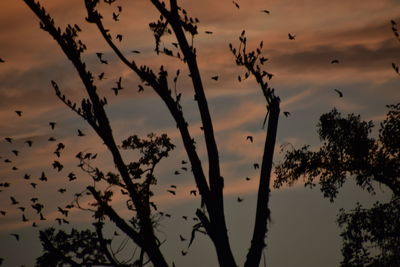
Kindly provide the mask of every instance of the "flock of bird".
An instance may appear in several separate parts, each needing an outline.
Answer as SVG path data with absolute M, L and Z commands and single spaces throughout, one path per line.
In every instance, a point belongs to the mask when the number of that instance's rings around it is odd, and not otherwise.
M 37 197 L 30 198 L 30 205 L 33 210 L 38 216 L 38 220 L 32 220 L 32 228 L 33 227 L 38 227 L 38 221 L 45 221 L 46 219 L 43 214 L 44 204 L 41 203 Z M 75 207 L 72 203 L 63 208 L 57 207 L 58 212 L 63 216 L 54 219 L 59 224 L 69 224 L 68 217 L 69 210 Z M 26 223 L 31 221 L 26 215 L 26 206 L 22 206 L 18 200 L 14 196 L 10 196 L 10 205 L 14 206 L 21 211 L 21 218 L 22 222 Z M 122 82 L 122 77 L 119 77 L 115 87 L 111 88 L 116 96 L 119 91 L 123 89 Z M 63 143 L 59 142 L 56 147 L 54 154 L 59 159 L 65 147 Z M 54 160 L 52 166 L 57 172 L 61 172 L 65 166 L 58 160 Z M 38 183 L 31 178 L 31 175 L 26 173 L 22 179 L 29 181 L 33 189 L 37 188 Z M 122 7 L 118 5 L 117 12 L 112 12 L 112 17 L 114 21 L 118 22 L 122 11 Z M 177 185 L 172 185 L 165 191 L 174 196 L 177 194 Z M 101 64 L 108 64 L 108 62 L 104 57 L 104 53 L 98 52 L 96 54 Z M 10 182 L 0 182 L 0 193 L 11 186 Z M 43 182 L 49 181 L 44 171 L 36 180 Z M 67 175 L 68 181 L 73 181 L 78 178 L 72 171 Z M 24 140 L 24 143 L 30 148 L 34 145 L 34 140 Z M 292 33 L 288 33 L 288 39 L 292 41 L 296 40 L 296 35 Z M 11 152 L 16 157 L 20 156 L 20 151 L 12 148 Z M 184 165 L 188 163 L 182 159 L 182 164 L 181 171 L 186 171 L 189 169 Z M 13 144 L 14 140 L 12 137 L 5 137 L 4 140 L 8 143 Z M 5 158 L 2 162 L 13 165 L 13 160 L 9 158 Z M 171 214 L 160 211 L 159 214 L 168 218 L 172 218 Z M 98 80 L 106 79 L 104 71 L 98 75 Z M 9 234 L 18 241 L 20 240 L 20 235 L 16 233 Z M 23 117 L 23 111 L 17 109 L 15 112 L 18 117 Z M 57 123 L 52 121 L 49 124 L 51 130 L 55 129 Z M 57 191 L 61 194 L 65 193 L 68 189 L 60 187 Z M 86 135 L 79 129 L 77 129 L 77 136 L 83 137 Z M 253 144 L 254 138 L 249 135 L 245 139 Z M 231 1 L 237 9 L 241 9 L 239 3 L 235 1 Z M 123 38 L 123 34 L 117 34 L 116 39 L 121 42 Z M 339 97 L 343 97 L 343 93 L 338 89 L 334 89 Z M 190 190 L 189 195 L 197 196 L 197 190 Z M 211 80 L 219 81 L 219 75 L 211 76 Z M 330 64 L 339 64 L 339 59 L 333 59 Z M 57 142 L 55 137 L 49 137 L 48 142 Z M 259 163 L 254 163 L 253 166 L 255 170 L 260 168 Z M 179 239 L 183 242 L 188 240 L 179 234 Z M 6 216 L 7 211 L 2 209 L 0 215 Z M 245 198 L 237 197 L 237 202 L 243 202 Z M 188 216 L 182 214 L 182 219 L 188 221 Z M 264 9 L 260 11 L 269 15 L 269 10 Z M 286 111 L 282 113 L 287 117 L 290 115 L 290 112 Z M 17 171 L 18 167 L 12 165 L 11 170 Z M 181 251 L 182 256 L 185 256 L 188 252 L 184 250 Z M 130 51 L 135 54 L 140 54 L 139 50 Z M 207 30 L 204 34 L 213 34 L 212 31 Z M 173 174 L 178 175 L 182 173 L 177 170 Z M 4 59 L 0 58 L 0 63 L 6 63 Z M 143 91 L 143 87 L 139 86 L 139 92 Z M 193 221 L 198 221 L 198 217 L 193 217 Z M 250 181 L 251 177 L 246 177 L 245 180 Z M 127 194 L 124 190 L 120 190 L 122 194 Z M 115 0 L 109 0 L 110 5 Z M 113 235 L 118 235 L 116 231 Z

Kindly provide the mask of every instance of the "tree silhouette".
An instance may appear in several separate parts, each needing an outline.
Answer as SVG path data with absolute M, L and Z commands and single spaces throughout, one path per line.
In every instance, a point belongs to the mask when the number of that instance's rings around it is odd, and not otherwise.
M 381 125 L 378 141 L 369 136 L 374 123 L 362 121 L 360 117 L 353 114 L 344 117 L 335 109 L 328 113 L 322 115 L 318 124 L 318 133 L 323 144 L 318 151 L 311 151 L 308 146 L 286 152 L 283 162 L 276 166 L 277 178 L 274 182 L 274 187 L 278 188 L 286 183 L 290 185 L 304 176 L 305 186 L 312 188 L 319 184 L 324 197 L 334 201 L 340 189 L 349 178 L 355 179 L 357 185 L 371 193 L 375 192 L 374 185 L 378 184 L 385 185 L 392 194 L 390 202 L 386 203 L 377 202 L 371 209 L 363 208 L 359 203 L 353 211 L 347 212 L 341 209 L 338 219 L 339 226 L 343 228 L 342 236 L 343 240 L 342 254 L 344 258 L 340 266 L 398 266 L 400 262 L 400 163 L 400 145 L 399 141 L 400 131 L 400 103 L 395 105 L 388 105 L 389 111 L 386 118 Z
M 372 194 L 376 193 L 376 185 L 384 185 L 391 193 L 391 200 L 386 203 L 376 202 L 372 208 L 364 208 L 359 202 L 354 209 L 347 212 L 341 209 L 336 222 L 342 229 L 341 236 L 343 240 L 341 267 L 370 266 L 383 266 L 392 267 L 400 265 L 400 110 L 400 103 L 386 106 L 389 110 L 384 121 L 380 125 L 378 140 L 371 137 L 371 131 L 374 126 L 372 122 L 362 121 L 359 115 L 350 114 L 345 118 L 335 109 L 328 113 L 322 115 L 317 126 L 320 139 L 324 144 L 316 151 L 311 151 L 309 145 L 287 151 L 282 162 L 276 166 L 277 178 L 274 182 L 274 187 L 278 188 L 285 184 L 292 185 L 303 176 L 306 186 L 312 188 L 319 184 L 320 189 L 324 196 L 332 201 L 336 198 L 339 190 L 348 179 L 353 178 L 358 186 Z M 396 22 L 391 20 L 392 30 L 396 38 L 400 41 Z M 399 74 L 398 65 L 392 62 L 393 69 Z
M 77 38 L 81 29 L 77 24 L 61 29 L 43 7 L 35 0 L 23 0 L 40 21 L 40 27 L 52 36 L 76 70 L 87 94 L 78 104 L 64 94 L 56 81 L 51 82 L 57 96 L 73 111 L 87 122 L 102 140 L 110 152 L 118 173 L 105 173 L 99 168 L 91 164 L 96 154 L 80 152 L 77 156 L 81 168 L 93 178 L 93 185 L 88 186 L 86 191 L 75 195 L 78 207 L 93 212 L 95 230 L 65 232 L 52 229 L 40 232 L 40 237 L 45 253 L 36 261 L 39 266 L 57 265 L 90 266 L 96 265 L 111 266 L 143 266 L 150 262 L 153 266 L 169 266 L 160 248 L 162 243 L 155 234 L 158 219 L 157 206 L 151 201 L 153 194 L 151 187 L 157 182 L 154 173 L 156 165 L 175 147 L 166 135 L 149 134 L 146 140 L 133 135 L 118 145 L 115 140 L 105 108 L 108 102 L 106 98 L 99 95 L 94 76 L 85 63 L 82 56 L 87 46 Z M 197 151 L 196 144 L 191 134 L 180 103 L 181 95 L 172 90 L 168 69 L 162 65 L 156 70 L 128 59 L 116 43 L 124 39 L 120 33 L 114 38 L 103 22 L 103 16 L 98 9 L 101 0 L 84 0 L 87 13 L 86 21 L 96 26 L 102 37 L 120 61 L 139 77 L 143 84 L 139 86 L 139 93 L 149 87 L 154 90 L 165 104 L 176 123 L 188 158 L 196 185 L 201 198 L 201 207 L 195 211 L 199 221 L 193 228 L 190 244 L 192 243 L 196 232 L 206 233 L 214 245 L 218 260 L 220 266 L 232 267 L 237 265 L 231 249 L 224 213 L 224 180 L 220 170 L 219 153 L 214 134 L 213 122 L 210 114 L 197 59 L 196 49 L 193 45 L 193 38 L 198 34 L 197 27 L 198 19 L 190 17 L 185 9 L 179 6 L 176 0 L 170 0 L 168 4 L 158 0 L 151 0 L 152 4 L 159 13 L 159 19 L 149 25 L 155 39 L 155 50 L 157 54 L 164 54 L 185 64 L 189 71 L 196 102 L 201 119 L 208 161 L 208 174 L 204 173 L 204 168 Z M 270 212 L 268 207 L 272 164 L 281 101 L 267 84 L 273 75 L 263 70 L 262 66 L 266 60 L 261 54 L 263 43 L 254 51 L 248 49 L 244 30 L 239 38 L 239 48 L 229 45 L 238 66 L 245 68 L 244 76 L 239 76 L 239 81 L 253 76 L 260 87 L 267 103 L 265 147 L 260 168 L 260 178 L 253 236 L 246 259 L 245 267 L 258 266 L 265 246 L 265 240 Z M 133 260 L 126 262 L 120 261 L 116 252 L 110 249 L 110 239 L 105 237 L 102 230 L 107 218 L 141 249 L 139 255 L 132 253 Z M 126 199 L 126 207 L 130 212 L 130 219 L 123 217 L 111 204 L 116 187 Z M 136 162 L 126 163 L 122 153 L 123 148 L 139 151 L 140 157 Z M 167 48 L 161 40 L 166 35 L 173 35 L 176 39 L 173 49 Z M 80 205 L 80 200 L 89 194 L 94 201 L 86 207 Z M 116 96 L 123 88 L 120 77 L 113 89 Z M 108 63 L 101 53 L 96 53 L 102 65 Z M 119 13 L 112 12 L 113 21 L 119 21 Z M 179 70 L 172 81 L 175 85 L 179 75 Z M 104 0 L 104 3 L 113 4 L 116 0 Z M 101 73 L 98 79 L 103 79 L 105 75 Z M 58 163 L 54 168 L 63 168 Z M 118 5 L 118 12 L 123 8 Z

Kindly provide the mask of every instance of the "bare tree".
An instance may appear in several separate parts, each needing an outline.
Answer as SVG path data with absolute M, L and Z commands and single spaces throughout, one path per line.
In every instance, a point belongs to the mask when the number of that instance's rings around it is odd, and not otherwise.
M 78 25 L 68 25 L 65 29 L 61 29 L 43 7 L 34 0 L 23 0 L 40 21 L 40 27 L 53 37 L 66 56 L 74 66 L 88 96 L 76 103 L 65 96 L 56 81 L 51 82 L 57 96 L 73 111 L 82 118 L 91 126 L 107 147 L 111 154 L 118 173 L 105 173 L 90 164 L 93 155 L 86 153 L 79 154 L 80 165 L 94 180 L 94 185 L 88 186 L 87 190 L 96 202 L 91 207 L 95 215 L 95 232 L 54 233 L 53 229 L 42 232 L 40 237 L 46 253 L 38 261 L 38 265 L 55 264 L 68 264 L 74 266 L 101 264 L 105 266 L 124 266 L 109 249 L 109 240 L 103 236 L 102 229 L 103 223 L 107 218 L 141 248 L 140 256 L 131 265 L 142 266 L 149 262 L 156 266 L 169 266 L 160 248 L 161 244 L 155 233 L 157 219 L 155 215 L 155 206 L 151 199 L 152 194 L 151 187 L 155 182 L 154 169 L 161 159 L 168 156 L 168 152 L 174 148 L 167 136 L 150 134 L 147 139 L 141 139 L 136 136 L 129 137 L 119 147 L 115 141 L 108 117 L 104 108 L 107 104 L 107 99 L 99 95 L 93 74 L 88 68 L 81 56 L 86 51 L 86 45 L 77 37 L 81 30 Z M 208 175 L 204 170 L 180 103 L 181 94 L 173 94 L 168 69 L 161 65 L 157 71 L 145 65 L 137 65 L 136 61 L 128 60 L 115 41 L 122 39 L 122 35 L 117 35 L 115 39 L 104 24 L 102 14 L 97 10 L 101 0 L 84 0 L 87 13 L 86 21 L 96 26 L 99 33 L 120 61 L 139 77 L 145 86 L 151 88 L 162 99 L 176 123 L 186 152 L 190 162 L 195 182 L 201 198 L 201 207 L 195 211 L 200 222 L 193 227 L 192 242 L 196 231 L 206 233 L 214 245 L 220 266 L 232 267 L 238 265 L 232 252 L 224 212 L 224 179 L 220 171 L 219 152 L 215 138 L 214 129 L 197 60 L 196 49 L 188 39 L 196 37 L 198 19 L 190 17 L 185 9 L 179 6 L 176 0 L 170 0 L 168 4 L 158 0 L 150 1 L 161 17 L 150 26 L 155 38 L 155 50 L 157 54 L 164 54 L 181 61 L 187 66 L 201 120 L 208 160 Z M 262 69 L 265 59 L 261 54 L 263 43 L 253 51 L 248 49 L 244 30 L 239 38 L 239 44 L 237 48 L 229 44 L 237 65 L 245 69 L 243 76 L 238 76 L 239 82 L 252 76 L 256 80 L 266 100 L 267 112 L 264 123 L 266 127 L 265 146 L 261 162 L 254 230 L 245 263 L 246 267 L 259 266 L 263 249 L 266 247 L 265 239 L 268 231 L 268 221 L 270 217 L 269 202 L 272 163 L 280 108 L 280 100 L 269 86 L 267 81 L 273 78 L 271 74 Z M 119 214 L 110 203 L 114 192 L 110 188 L 119 188 L 128 194 L 127 208 L 132 212 L 132 218 L 128 221 Z M 141 157 L 137 162 L 126 163 L 121 153 L 121 149 L 139 150 Z M 163 46 L 161 40 L 167 34 L 173 34 L 176 39 L 173 50 Z M 87 243 L 80 243 L 82 239 L 93 240 L 84 254 L 78 248 L 88 247 Z M 122 87 L 120 79 L 114 90 L 116 95 Z M 107 185 L 106 189 L 99 189 L 97 185 L 102 182 Z M 103 0 L 110 5 L 116 0 Z M 114 20 L 118 20 L 119 14 L 113 13 Z M 97 54 L 101 61 L 106 63 L 101 54 Z M 179 71 L 173 81 L 178 78 Z M 138 90 L 144 90 L 142 85 Z

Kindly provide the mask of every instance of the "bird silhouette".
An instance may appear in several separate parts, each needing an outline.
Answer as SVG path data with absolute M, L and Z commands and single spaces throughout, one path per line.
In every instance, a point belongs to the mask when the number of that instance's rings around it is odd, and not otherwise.
M 27 222 L 28 220 L 24 214 L 22 214 L 22 220 L 23 222 Z
M 113 20 L 117 22 L 119 21 L 119 15 L 121 14 L 118 14 L 114 12 L 113 11 L 112 17 L 113 15 Z
M 58 192 L 62 194 L 66 192 L 66 189 L 65 188 L 61 188 L 57 190 L 59 191 Z
M 260 11 L 267 14 L 270 14 L 270 11 L 265 9 Z
M 295 40 L 296 36 L 296 35 L 289 33 L 288 32 L 288 36 L 289 40 Z
M 10 143 L 12 143 L 12 141 L 13 139 L 9 137 L 6 137 L 5 140 Z
M 116 38 L 120 43 L 122 41 L 123 37 L 123 35 L 122 34 L 118 34 L 117 33 Z
M 176 195 L 176 192 L 172 190 L 168 190 L 166 191 L 172 194 L 172 195 Z
M 131 50 L 131 52 L 137 54 L 142 53 L 138 50 Z
M 44 204 L 36 203 L 30 206 L 39 214 L 42 210 L 44 206 L 42 205 Z
M 0 210 L 0 215 L 1 213 L 4 217 L 6 215 L 6 211 Z
M 31 147 L 33 143 L 34 142 L 30 140 L 26 140 L 24 143 L 28 144 L 29 147 Z
M 252 179 L 248 177 L 245 178 L 246 181 L 250 181 Z
M 64 149 L 65 147 L 66 146 L 62 143 L 58 143 L 57 146 L 56 151 L 59 151 Z
M 290 112 L 286 111 L 283 112 L 283 113 L 285 117 L 288 117 L 290 114 Z
M 331 61 L 331 64 L 338 64 L 339 62 L 339 60 L 335 59 Z
M 6 163 L 10 163 L 13 162 L 9 159 L 5 159 L 4 162 Z
M 29 184 L 31 185 L 34 189 L 35 189 L 37 185 L 37 184 L 33 182 Z
M 181 164 L 187 164 L 187 161 L 183 160 L 182 159 Z
M 105 73 L 103 72 L 98 75 L 99 80 L 101 80 L 105 78 Z
M 52 137 L 51 137 L 47 140 L 51 142 L 57 141 L 56 140 L 56 138 Z
M 240 7 L 238 3 L 234 1 L 231 2 L 237 7 L 235 8 L 240 9 Z
M 18 242 L 20 240 L 20 236 L 18 234 L 12 233 L 10 235 L 15 237 L 15 238 Z
M 177 188 L 176 185 L 170 185 L 171 188 L 175 188 L 176 189 Z
M 25 207 L 21 207 L 23 206 L 17 208 L 20 209 L 23 213 L 25 211 Z
M 183 241 L 181 242 L 186 241 L 186 237 L 185 239 L 182 235 L 179 235 L 180 239 L 180 241 Z
M 52 164 L 52 165 L 55 170 L 56 168 L 59 173 L 63 168 L 63 165 L 58 161 L 54 161 Z
M 56 123 L 57 122 L 49 122 L 49 124 L 52 130 L 54 130 Z
M 42 221 L 47 219 L 42 215 L 44 214 L 40 213 L 39 212 L 40 217 L 40 221 L 41 219 Z
M 186 216 L 182 216 L 183 219 L 186 220 L 189 218 Z
M 237 200 L 239 203 L 243 201 L 245 199 L 238 197 L 237 196 Z
M 197 191 L 195 190 L 191 190 L 190 192 L 190 196 L 191 195 L 197 196 Z
M 39 178 L 40 181 L 47 181 L 48 180 L 44 172 L 42 172 L 40 177 Z
M 214 80 L 217 81 L 218 81 L 219 77 L 220 76 L 214 76 L 210 78 Z
M 36 222 L 33 222 L 32 225 L 32 227 L 37 227 L 37 226 Z
M 205 31 L 206 34 L 213 34 L 213 32 L 211 31 Z
M 71 171 L 68 175 L 69 181 L 73 181 L 73 180 L 77 179 L 76 175 L 72 172 Z
M 19 152 L 18 150 L 12 150 L 12 153 L 16 155 L 14 156 L 18 156 Z
M 5 63 L 5 60 L 2 58 L 0 58 L 0 63 Z
M 183 250 L 181 252 L 182 256 L 186 256 L 188 252 Z
M 334 89 L 334 91 L 338 93 L 339 97 L 342 98 L 343 97 L 343 93 L 337 89 Z
M 12 205 L 16 205 L 20 203 L 17 201 L 16 200 L 13 196 L 12 196 L 10 196 L 11 202 Z
M 38 201 L 38 198 L 34 197 L 30 199 L 32 203 L 33 202 L 34 203 Z
M 181 173 L 179 171 L 175 171 L 174 174 L 175 175 L 179 175 Z
M 108 64 L 107 60 L 104 60 L 102 57 L 103 55 L 104 54 L 99 52 L 97 53 L 96 54 L 99 59 L 102 65 L 103 64 Z
M 258 163 L 254 163 L 254 165 L 253 163 L 254 169 L 259 169 L 259 164 Z
M 246 140 L 249 140 L 252 144 L 253 142 L 253 136 L 248 136 L 247 135 Z
M 77 129 L 78 133 L 78 136 L 82 137 L 86 135 L 79 129 Z
M 22 115 L 22 111 L 20 110 L 16 110 L 15 112 L 20 118 Z

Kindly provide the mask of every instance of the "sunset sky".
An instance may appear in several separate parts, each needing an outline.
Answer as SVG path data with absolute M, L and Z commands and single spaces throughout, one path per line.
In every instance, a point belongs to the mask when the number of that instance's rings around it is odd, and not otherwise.
M 261 127 L 266 112 L 264 96 L 253 79 L 239 83 L 236 77 L 245 71 L 236 66 L 227 44 L 239 45 L 238 36 L 245 29 L 251 47 L 255 48 L 260 41 L 264 42 L 263 55 L 269 59 L 265 66 L 267 71 L 274 74 L 271 85 L 281 99 L 281 110 L 291 112 L 289 117 L 280 117 L 275 158 L 276 163 L 281 159 L 280 146 L 289 143 L 296 147 L 308 144 L 317 148 L 319 141 L 315 127 L 319 116 L 335 107 L 342 113 L 356 113 L 378 125 L 385 117 L 387 104 L 399 103 L 400 97 L 400 80 L 391 67 L 392 62 L 400 63 L 400 44 L 392 34 L 390 20 L 400 21 L 400 4 L 398 0 L 344 0 L 330 1 L 308 0 L 298 1 L 280 0 L 238 0 L 239 10 L 231 0 L 206 0 L 198 1 L 180 0 L 180 4 L 191 16 L 200 18 L 199 33 L 194 40 L 220 152 L 222 172 L 225 179 L 226 213 L 233 249 L 239 264 L 244 262 L 252 233 L 258 172 L 253 167 L 253 163 L 259 163 L 266 133 Z M 66 107 L 56 96 L 49 81 L 54 80 L 68 97 L 79 103 L 85 93 L 75 70 L 52 38 L 39 28 L 38 20 L 22 0 L 1 0 L 0 5 L 0 56 L 5 62 L 0 64 L 0 183 L 11 183 L 9 188 L 0 187 L 0 208 L 6 215 L 0 215 L 0 257 L 5 259 L 4 266 L 31 266 L 41 250 L 37 231 L 58 223 L 54 219 L 61 217 L 56 207 L 66 205 L 91 182 L 89 177 L 78 170 L 75 155 L 80 151 L 98 153 L 95 164 L 106 171 L 114 171 L 109 152 L 88 124 Z M 150 132 L 167 133 L 177 147 L 158 168 L 155 200 L 161 210 L 172 214 L 172 218 L 161 220 L 160 235 L 168 240 L 163 248 L 170 262 L 174 260 L 177 266 L 216 266 L 216 258 L 211 243 L 206 237 L 198 236 L 185 258 L 179 252 L 188 248 L 179 241 L 179 234 L 189 238 L 193 221 L 187 222 L 182 219 L 183 214 L 192 218 L 200 200 L 188 194 L 195 186 L 191 173 L 180 170 L 180 176 L 173 173 L 181 168 L 181 160 L 187 160 L 175 123 L 164 104 L 148 86 L 143 93 L 138 93 L 139 79 L 114 56 L 94 26 L 85 23 L 84 0 L 41 0 L 58 25 L 77 24 L 84 30 L 80 36 L 88 48 L 83 57 L 88 67 L 96 76 L 105 71 L 105 79 L 95 81 L 100 95 L 108 97 L 107 111 L 118 143 L 134 133 L 143 137 Z M 349 181 L 335 203 L 329 203 L 318 190 L 306 190 L 301 184 L 273 191 L 271 201 L 272 221 L 265 256 L 269 267 L 338 266 L 341 258 L 340 249 L 341 242 L 335 220 L 339 208 L 352 209 L 357 201 L 369 205 L 377 199 L 387 199 L 383 186 L 374 198 L 362 192 Z M 118 0 L 113 6 L 101 5 L 105 24 L 113 36 L 123 33 L 123 40 L 118 44 L 130 59 L 157 69 L 163 64 L 169 70 L 171 80 L 178 67 L 183 71 L 175 89 L 182 94 L 182 106 L 205 167 L 206 157 L 200 122 L 186 68 L 175 59 L 155 54 L 153 37 L 147 25 L 159 17 L 149 1 Z M 69 216 L 70 225 L 62 229 L 90 227 L 90 214 L 75 209 Z M 31 197 L 38 197 L 45 206 L 43 213 L 47 219 L 43 224 L 31 207 Z M 120 76 L 124 88 L 116 97 L 111 89 Z M 65 167 L 60 173 L 54 170 L 50 164 L 58 159 Z M 112 12 L 116 12 L 118 4 L 123 7 L 118 23 L 112 20 Z M 53 153 L 60 142 L 66 145 L 60 158 Z M 177 195 L 173 196 L 166 191 L 172 183 L 177 185 Z M 100 64 L 96 52 L 101 52 L 109 64 Z M 47 183 L 37 181 L 43 170 L 49 178 Z M 172 49 L 173 37 L 166 37 L 163 44 Z M 79 177 L 70 183 L 67 176 L 72 171 Z M 114 205 L 124 204 L 122 196 L 116 195 Z M 11 206 L 10 195 L 20 203 Z M 10 233 L 20 233 L 19 243 Z M 254 136 L 254 143 L 245 140 L 248 135 Z M 25 140 L 33 140 L 32 148 L 27 146 Z M 125 153 L 127 163 L 134 154 Z M 288 33 L 295 35 L 295 40 L 288 40 Z M 28 218 L 29 222 L 22 222 L 22 213 Z M 78 138 L 78 128 L 86 134 Z M 32 228 L 32 222 L 38 222 L 39 228 Z M 49 122 L 56 122 L 55 129 L 51 129 Z M 36 189 L 31 188 L 31 181 L 38 184 Z M 22 110 L 22 116 L 16 115 L 15 110 Z M 31 175 L 30 181 L 23 178 L 25 174 Z M 61 188 L 67 189 L 64 194 L 57 192 Z M 244 199 L 240 204 L 236 200 L 238 196 Z M 133 54 L 131 50 L 139 50 L 141 54 Z M 341 90 L 342 98 L 333 89 Z M 338 60 L 339 64 L 331 64 L 331 60 Z M 19 150 L 18 157 L 11 150 Z M 20 210 L 21 206 L 26 207 L 25 213 Z M 13 143 L 5 141 L 10 136 Z M 54 136 L 55 142 L 47 141 Z

